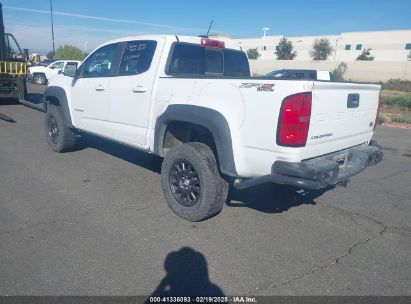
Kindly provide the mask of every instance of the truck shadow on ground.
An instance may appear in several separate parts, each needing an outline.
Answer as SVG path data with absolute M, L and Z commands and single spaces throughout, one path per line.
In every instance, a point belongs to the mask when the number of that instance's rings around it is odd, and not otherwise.
M 37 93 L 30 93 L 25 96 L 26 101 L 30 102 L 36 105 L 43 103 L 43 94 Z
M 156 155 L 150 154 L 125 145 L 104 139 L 94 135 L 83 133 L 79 141 L 76 149 L 81 150 L 89 148 L 95 149 L 126 161 L 154 172 L 159 173 L 161 172 L 162 159 Z
M 230 192 L 227 199 L 226 206 L 236 208 L 238 207 L 254 209 L 266 213 L 280 213 L 286 211 L 291 208 L 306 204 L 311 205 L 315 205 L 315 199 L 331 188 L 320 190 L 303 190 L 289 186 L 279 185 L 271 183 L 264 184 L 254 187 L 248 189 L 238 190 L 233 187 L 231 182 Z M 82 134 L 77 150 L 81 150 L 89 148 L 95 149 L 103 152 L 149 170 L 160 174 L 161 170 L 162 159 L 158 156 L 146 153 L 125 145 L 107 140 L 90 134 Z
M 146 303 L 150 303 L 150 297 L 185 296 L 212 296 L 216 297 L 220 296 L 224 296 L 223 292 L 220 287 L 210 281 L 207 262 L 203 254 L 189 247 L 183 247 L 177 251 L 171 252 L 167 255 L 164 263 L 164 267 L 166 274 L 157 287 L 146 301 Z
M 18 99 L 15 99 L 10 98 L 6 99 L 2 99 L 0 102 L 0 106 L 17 105 L 19 104 Z M 11 123 L 16 123 L 16 121 L 14 119 L 14 118 L 0 112 L 0 121 L 3 121 Z
M 281 185 L 271 183 L 268 183 L 246 189 L 238 190 L 231 186 L 226 205 L 230 207 L 243 207 L 254 209 L 266 213 L 280 213 L 289 210 L 290 208 L 299 206 L 305 204 L 312 205 L 316 204 L 315 199 L 319 197 L 331 188 L 319 190 L 304 190 L 289 186 Z

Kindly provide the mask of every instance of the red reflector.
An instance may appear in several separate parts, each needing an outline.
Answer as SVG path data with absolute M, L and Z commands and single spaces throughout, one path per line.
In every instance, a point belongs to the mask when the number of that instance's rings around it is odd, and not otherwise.
M 376 127 L 378 123 L 378 120 L 381 107 L 381 96 L 379 96 L 378 106 L 375 119 L 373 130 L 375 130 Z
M 284 99 L 282 103 L 277 130 L 277 144 L 284 146 L 292 146 L 296 147 L 305 146 L 309 129 L 311 110 L 311 105 L 312 95 L 310 91 L 289 96 Z
M 225 43 L 222 41 L 215 40 L 207 38 L 201 38 L 201 45 L 203 46 L 207 46 L 217 48 L 225 48 Z

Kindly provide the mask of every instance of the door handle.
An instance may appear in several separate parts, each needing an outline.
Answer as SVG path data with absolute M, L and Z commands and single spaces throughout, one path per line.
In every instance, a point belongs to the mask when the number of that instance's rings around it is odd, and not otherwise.
M 100 84 L 101 85 L 96 85 L 95 88 L 96 91 L 104 91 L 105 89 L 105 87 L 104 86 Z
M 136 93 L 143 93 L 147 91 L 147 89 L 145 87 L 141 86 L 137 86 L 133 88 L 132 91 Z

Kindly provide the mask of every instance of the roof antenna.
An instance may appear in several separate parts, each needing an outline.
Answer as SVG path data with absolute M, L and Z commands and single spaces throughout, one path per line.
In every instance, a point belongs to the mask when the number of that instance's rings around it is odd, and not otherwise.
M 213 20 L 211 20 L 211 22 L 209 26 L 206 34 L 204 35 L 200 35 L 197 37 L 206 38 L 210 38 L 208 36 L 213 23 Z
M 207 32 L 206 35 L 208 38 L 209 33 L 213 23 L 213 21 L 212 19 Z

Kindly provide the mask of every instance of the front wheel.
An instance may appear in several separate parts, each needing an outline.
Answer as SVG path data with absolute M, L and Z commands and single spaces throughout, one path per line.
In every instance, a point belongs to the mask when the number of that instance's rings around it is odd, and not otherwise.
M 161 172 L 161 178 L 162 186 L 165 198 L 170 208 L 174 213 L 183 218 L 190 221 L 199 221 L 204 220 L 213 216 L 220 212 L 223 207 L 227 197 L 229 187 L 227 182 L 222 178 L 219 172 L 217 162 L 211 149 L 207 145 L 200 143 L 194 142 L 176 146 L 169 150 L 163 161 Z
M 74 148 L 77 138 L 76 134 L 69 128 L 68 128 L 58 107 L 51 105 L 47 108 L 47 112 L 45 122 L 45 127 L 47 142 L 51 149 L 56 152 L 63 152 L 68 151 Z

